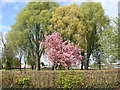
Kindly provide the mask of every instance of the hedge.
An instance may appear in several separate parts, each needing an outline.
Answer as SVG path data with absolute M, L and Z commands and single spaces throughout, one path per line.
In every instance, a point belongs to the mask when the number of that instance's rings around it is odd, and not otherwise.
M 83 71 L 79 70 L 61 71 L 12 71 L 6 70 L 8 71 L 2 71 L 2 88 L 119 88 L 120 86 L 120 84 L 119 71 L 115 70 L 89 70 Z

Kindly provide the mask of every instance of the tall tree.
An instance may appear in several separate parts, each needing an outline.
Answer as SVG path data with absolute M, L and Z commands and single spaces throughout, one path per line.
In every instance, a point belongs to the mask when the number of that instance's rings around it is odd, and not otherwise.
M 80 10 L 79 5 L 75 4 L 70 4 L 72 5 L 64 5 L 57 8 L 53 14 L 51 19 L 49 20 L 50 24 L 48 28 L 50 32 L 52 32 L 56 31 L 61 33 L 61 37 L 62 36 L 64 41 L 67 40 L 69 40 L 76 44 L 78 44 L 79 43 L 82 49 L 83 47 L 84 49 L 84 39 L 85 27 L 83 21 L 83 14 L 81 12 L 81 8 Z
M 8 34 L 1 32 L 0 33 L 0 47 L 1 51 L 0 49 L 1 53 L 1 58 L 2 64 L 5 64 L 5 69 L 11 69 L 12 66 L 13 68 L 13 64 L 15 60 L 16 56 L 16 55 L 13 49 L 8 45 L 8 41 L 7 38 Z
M 56 31 L 61 33 L 61 37 L 62 36 L 64 41 L 68 39 L 69 40 L 75 44 L 79 44 L 78 43 L 80 44 L 79 48 L 83 49 L 82 51 L 82 55 L 84 55 L 85 42 L 84 38 L 85 40 L 85 28 L 83 20 L 84 20 L 83 15 L 79 6 L 80 5 L 74 4 L 70 4 L 72 5 L 64 5 L 57 8 L 54 13 L 52 17 L 49 21 L 51 24 L 48 28 L 50 32 L 52 32 Z M 83 62 L 80 63 L 82 64 L 81 67 L 82 65 L 81 69 L 83 69 Z
M 112 63 L 113 63 L 117 62 L 118 58 L 118 29 L 117 29 L 115 24 L 113 25 L 110 24 L 102 33 L 100 39 L 98 43 L 102 46 L 99 47 L 101 51 L 104 51 L 102 52 L 104 53 L 102 58 L 105 62 L 106 60 L 106 63 L 109 63 L 107 64 Z
M 11 46 L 14 51 L 15 53 L 16 51 L 16 53 L 19 58 L 19 65 L 21 71 L 21 61 L 24 56 L 26 52 L 26 48 L 28 47 L 26 47 L 28 42 L 27 35 L 27 30 L 21 31 L 19 31 L 11 30 L 8 34 L 7 38 L 8 42 L 8 46 L 9 44 L 10 48 Z
M 107 20 L 106 21 L 106 16 L 105 16 L 103 7 L 102 7 L 101 3 L 97 2 L 83 2 L 80 6 L 82 12 L 84 17 L 85 29 L 85 54 L 86 52 L 85 60 L 86 58 L 85 63 L 85 69 L 88 69 L 89 65 L 89 60 L 90 56 L 95 48 L 96 48 L 97 43 L 99 39 L 99 37 L 98 37 L 103 29 L 104 28 L 105 28 Z
M 40 70 L 40 59 L 44 49 L 43 48 L 41 44 L 40 44 L 44 39 L 44 34 L 47 30 L 47 27 L 49 24 L 48 20 L 51 18 L 52 13 L 57 6 L 58 8 L 58 4 L 54 2 L 29 2 L 26 6 L 26 7 L 21 10 L 16 19 L 16 23 L 12 26 L 12 29 L 16 31 L 21 31 L 28 30 L 28 36 L 27 34 L 29 42 L 26 46 L 29 48 L 27 49 L 29 49 L 35 53 L 36 63 L 36 69 L 39 70 Z

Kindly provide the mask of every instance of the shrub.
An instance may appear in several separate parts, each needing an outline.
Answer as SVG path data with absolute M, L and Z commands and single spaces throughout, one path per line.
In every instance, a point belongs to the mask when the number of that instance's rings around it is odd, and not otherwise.
M 120 81 L 118 71 L 113 70 L 91 70 L 83 71 L 77 70 L 61 71 L 14 71 L 16 70 L 12 71 L 6 70 L 8 71 L 2 71 L 2 87 L 5 88 L 116 88 L 120 87 Z
M 59 77 L 57 81 L 58 85 L 58 88 L 81 88 L 82 86 L 82 82 L 83 84 L 84 79 L 83 75 L 79 73 L 80 74 L 76 74 L 72 72 L 71 74 L 71 72 L 67 72 L 63 71 L 64 72 L 59 72 Z
M 29 84 L 30 76 L 25 76 L 21 75 L 19 76 L 18 74 L 16 82 L 17 86 L 18 85 L 26 86 L 25 85 Z

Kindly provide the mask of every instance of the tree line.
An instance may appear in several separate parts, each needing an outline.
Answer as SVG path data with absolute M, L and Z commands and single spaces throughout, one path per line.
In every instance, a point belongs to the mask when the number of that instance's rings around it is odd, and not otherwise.
M 1 58 L 6 67 L 14 65 L 16 65 L 16 64 L 13 63 L 17 62 L 17 64 L 21 69 L 21 60 L 24 59 L 25 63 L 27 63 L 31 66 L 32 70 L 34 66 L 36 66 L 36 70 L 40 70 L 41 68 L 41 62 L 40 60 L 42 55 L 45 54 L 45 48 L 42 44 L 45 40 L 45 34 L 49 35 L 55 32 L 59 32 L 64 41 L 69 40 L 76 45 L 79 44 L 79 49 L 81 50 L 80 55 L 84 56 L 83 57 L 83 62 L 81 62 L 81 69 L 88 69 L 90 62 L 90 57 L 93 57 L 92 58 L 99 67 L 100 70 L 101 68 L 101 64 L 104 63 L 112 63 L 117 61 L 118 55 L 118 51 L 117 53 L 118 47 L 118 35 L 117 37 L 118 29 L 118 24 L 116 23 L 117 19 L 110 19 L 106 14 L 105 16 L 105 11 L 102 6 L 100 2 L 84 2 L 79 5 L 75 4 L 75 3 L 68 5 L 64 5 L 60 6 L 59 3 L 53 2 L 29 2 L 18 14 L 16 18 L 16 23 L 10 27 L 13 28 L 7 33 L 5 43 L 1 42 L 2 43 L 4 47 L 2 50 L 2 56 Z M 2 41 L 3 38 L 1 33 L 1 41 Z

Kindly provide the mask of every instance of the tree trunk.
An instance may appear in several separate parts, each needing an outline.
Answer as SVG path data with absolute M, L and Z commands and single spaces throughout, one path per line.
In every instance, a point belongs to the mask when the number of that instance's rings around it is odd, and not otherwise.
M 85 69 L 88 70 L 89 64 L 89 58 L 88 57 L 86 58 Z
M 21 56 L 20 59 L 20 64 L 19 62 L 20 68 L 20 72 L 21 70 Z
M 90 69 L 88 68 L 89 66 L 89 58 L 87 58 L 86 69 L 86 70 Z
M 101 68 L 101 64 L 99 64 L 99 71 Z
M 85 63 L 85 69 L 88 70 L 89 68 L 88 69 L 89 65 L 89 59 L 91 54 L 91 50 L 86 49 L 88 50 L 86 52 L 87 54 L 85 56 L 84 60 L 85 58 L 84 62 L 85 61 L 84 65 Z M 87 46 L 87 48 L 88 48 L 88 47 Z
M 52 70 L 56 70 L 56 66 L 57 67 L 55 63 L 54 63 L 52 67 Z
M 56 66 L 54 64 L 54 70 L 56 70 Z
M 40 71 L 41 67 L 40 65 L 41 61 L 40 61 L 44 48 L 43 47 L 38 45 L 38 49 L 37 47 L 38 50 L 36 54 L 36 70 Z M 40 52 L 39 49 L 39 48 L 41 48 Z
M 61 71 L 62 67 L 61 63 L 60 62 L 59 68 Z
M 65 70 L 69 70 L 69 67 L 67 66 L 66 65 Z
M 90 55 L 88 53 L 86 58 L 85 65 L 85 69 L 88 70 L 89 68 L 88 69 L 89 65 L 89 61 Z
M 58 66 L 57 64 L 55 67 L 56 71 L 58 67 Z
M 11 64 L 9 62 L 9 68 L 11 71 Z
M 5 70 L 9 70 L 10 69 L 11 71 L 11 65 L 7 60 Z
M 85 58 L 84 60 L 85 55 L 84 57 L 84 51 L 82 51 L 81 54 L 83 57 L 82 61 L 81 62 L 81 70 L 83 70 L 84 62 Z
M 0 60 L 0 71 L 2 68 L 2 64 Z
M 26 69 L 26 61 L 25 64 L 24 69 Z
M 101 68 L 101 61 L 99 61 L 99 71 Z
M 59 65 L 59 68 L 61 71 L 62 67 L 61 69 L 62 65 Z
M 54 70 L 54 64 L 52 67 L 52 70 Z
M 8 70 L 8 63 L 6 61 L 5 66 L 5 70 Z
M 40 71 L 40 57 L 38 52 L 36 55 L 36 70 Z
M 85 65 L 83 65 L 84 63 L 82 60 L 81 65 L 81 70 L 83 70 L 83 66 Z
M 33 70 L 34 69 L 34 65 L 31 65 L 31 69 Z

